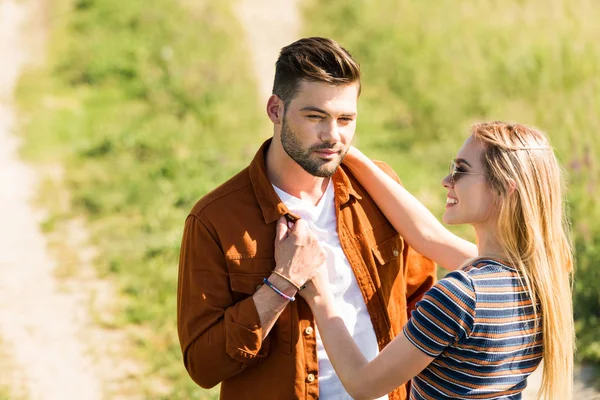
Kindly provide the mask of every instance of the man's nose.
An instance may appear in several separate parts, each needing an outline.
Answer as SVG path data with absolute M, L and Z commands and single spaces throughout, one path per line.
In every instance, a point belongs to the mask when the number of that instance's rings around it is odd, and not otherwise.
M 340 128 L 336 120 L 332 120 L 332 121 L 326 124 L 325 125 L 320 135 L 320 139 L 325 142 L 335 143 L 339 142 L 341 138 L 340 133 Z

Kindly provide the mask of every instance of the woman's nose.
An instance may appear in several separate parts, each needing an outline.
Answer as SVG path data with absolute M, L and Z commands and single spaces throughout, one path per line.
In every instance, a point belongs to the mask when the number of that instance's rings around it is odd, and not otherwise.
M 441 182 L 443 187 L 448 188 L 454 187 L 453 186 L 453 184 L 452 179 L 450 173 L 443 178 L 442 182 Z

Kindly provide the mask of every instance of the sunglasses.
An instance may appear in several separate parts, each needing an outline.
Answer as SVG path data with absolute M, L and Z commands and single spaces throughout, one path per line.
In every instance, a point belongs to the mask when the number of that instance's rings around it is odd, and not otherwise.
M 449 170 L 450 180 L 453 185 L 458 179 L 458 175 L 485 175 L 484 173 L 480 173 L 463 171 L 460 167 L 458 167 L 454 161 L 450 161 L 449 168 Z

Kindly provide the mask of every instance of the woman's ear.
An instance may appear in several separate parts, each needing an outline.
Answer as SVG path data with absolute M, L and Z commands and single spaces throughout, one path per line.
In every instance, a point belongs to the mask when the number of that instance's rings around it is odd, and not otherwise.
M 516 188 L 516 183 L 514 179 L 510 178 L 508 178 L 508 194 L 511 195 L 515 192 Z

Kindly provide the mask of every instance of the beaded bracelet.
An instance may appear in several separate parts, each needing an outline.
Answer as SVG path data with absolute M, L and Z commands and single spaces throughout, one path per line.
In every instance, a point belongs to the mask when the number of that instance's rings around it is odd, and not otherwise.
M 295 297 L 293 296 L 289 296 L 285 294 L 278 289 L 266 278 L 264 278 L 263 281 L 264 285 L 265 284 L 273 290 L 282 297 L 289 301 L 295 301 Z

